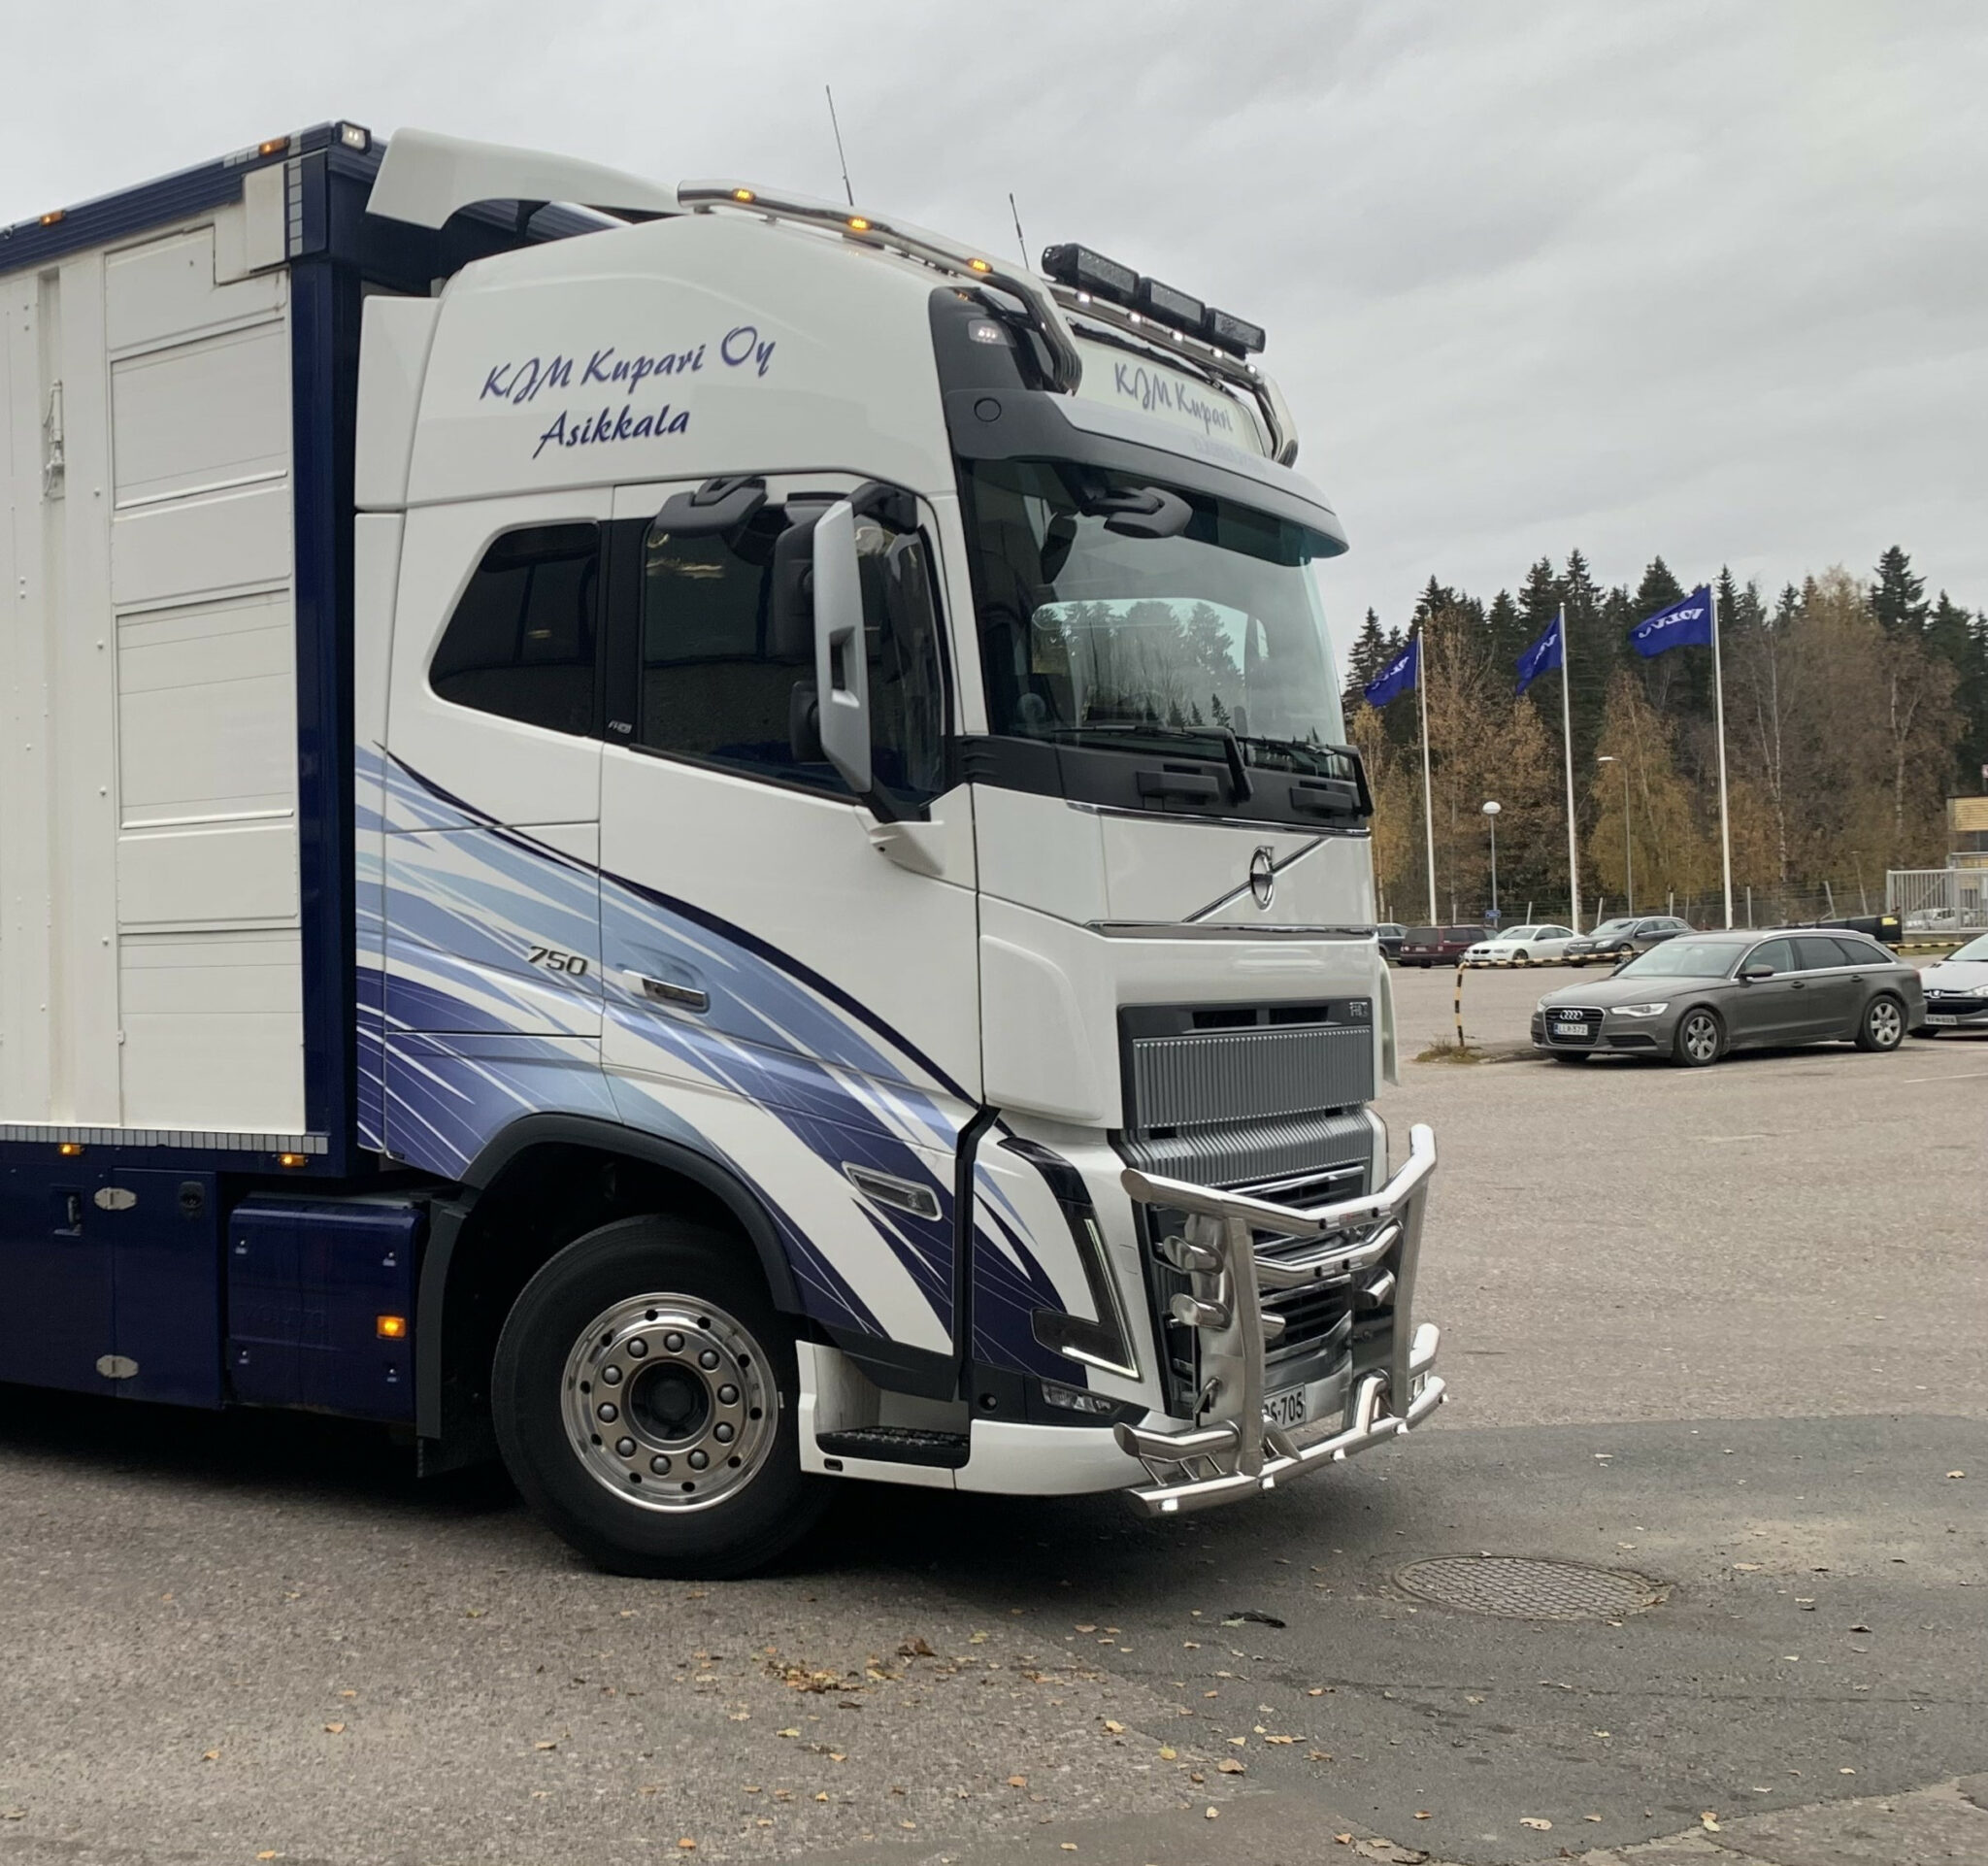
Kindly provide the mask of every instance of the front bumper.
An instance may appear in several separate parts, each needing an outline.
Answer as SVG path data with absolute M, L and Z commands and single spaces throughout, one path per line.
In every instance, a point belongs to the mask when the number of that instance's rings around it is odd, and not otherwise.
M 1434 1373 L 1441 1333 L 1431 1322 L 1411 1327 L 1411 1307 L 1424 1207 L 1437 1161 L 1433 1131 L 1420 1123 L 1411 1129 L 1409 1159 L 1376 1193 L 1306 1210 L 1126 1169 L 1122 1183 L 1135 1202 L 1188 1215 L 1182 1235 L 1162 1240 L 1161 1250 L 1191 1282 L 1191 1291 L 1173 1298 L 1174 1319 L 1196 1330 L 1203 1383 L 1194 1425 L 1176 1433 L 1127 1423 L 1115 1427 L 1116 1442 L 1143 1464 L 1153 1483 L 1128 1493 L 1147 1515 L 1176 1515 L 1273 1488 L 1286 1476 L 1344 1458 L 1412 1429 L 1444 1401 L 1445 1383 Z M 1383 1362 L 1355 1375 L 1340 1430 L 1304 1445 L 1264 1417 L 1266 1327 L 1260 1292 L 1356 1281 L 1393 1306 L 1392 1335 Z M 1316 1241 L 1300 1254 L 1260 1254 L 1254 1246 L 1256 1235 Z

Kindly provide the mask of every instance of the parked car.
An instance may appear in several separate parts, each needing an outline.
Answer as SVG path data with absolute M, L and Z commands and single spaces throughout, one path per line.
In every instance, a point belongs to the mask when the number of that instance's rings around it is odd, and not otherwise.
M 1568 964 L 1583 965 L 1597 962 L 1613 963 L 1650 950 L 1661 943 L 1694 930 L 1689 922 L 1672 916 L 1647 916 L 1607 920 L 1585 936 L 1572 939 L 1562 953 Z
M 1921 972 L 1925 1013 L 1911 1034 L 1928 1038 L 1949 1028 L 1988 1028 L 1988 935 L 1982 935 Z
M 1634 957 L 1605 981 L 1570 984 L 1541 999 L 1531 1021 L 1534 1048 L 1574 1061 L 1599 1053 L 1641 1053 L 1695 1067 L 1708 1065 L 1733 1050 L 1846 1039 L 1868 1050 L 1889 1051 L 1926 1018 L 1919 972 L 1866 936 L 1850 933 L 1728 931 L 1674 937 Z
M 1406 929 L 1398 923 L 1380 923 L 1376 928 L 1377 943 L 1383 955 L 1391 960 L 1399 957 L 1404 940 Z
M 1456 962 L 1483 933 L 1481 926 L 1421 926 L 1407 928 L 1397 956 L 1398 964 L 1407 967 L 1426 967 Z
M 1523 925 L 1486 936 L 1471 946 L 1463 955 L 1463 962 L 1470 965 L 1505 965 L 1534 961 L 1556 961 L 1563 956 L 1568 946 L 1576 936 L 1571 927 L 1551 923 Z

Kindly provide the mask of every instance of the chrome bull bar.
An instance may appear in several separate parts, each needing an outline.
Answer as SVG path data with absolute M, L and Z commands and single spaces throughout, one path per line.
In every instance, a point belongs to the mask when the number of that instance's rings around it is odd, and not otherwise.
M 1141 1459 L 1154 1482 L 1128 1494 L 1147 1515 L 1176 1515 L 1272 1488 L 1285 1476 L 1344 1458 L 1411 1430 L 1445 1400 L 1445 1383 L 1434 1373 L 1441 1333 L 1432 1322 L 1409 1328 L 1424 1207 L 1437 1159 L 1433 1130 L 1419 1123 L 1410 1129 L 1410 1156 L 1382 1188 L 1372 1194 L 1304 1210 L 1126 1169 L 1121 1183 L 1134 1202 L 1189 1215 L 1183 1233 L 1158 1241 L 1162 1256 L 1190 1279 L 1190 1289 L 1172 1298 L 1172 1317 L 1198 1334 L 1202 1383 L 1193 1426 L 1176 1433 L 1124 1423 L 1114 1429 L 1120 1448 Z M 1300 1448 L 1286 1429 L 1264 1420 L 1266 1346 L 1281 1319 L 1262 1312 L 1261 1291 L 1354 1282 L 1372 1272 L 1368 1289 L 1394 1306 L 1395 1322 L 1388 1363 L 1369 1370 L 1352 1383 L 1342 1429 Z M 1256 1233 L 1316 1241 L 1294 1254 L 1265 1255 L 1255 1248 Z

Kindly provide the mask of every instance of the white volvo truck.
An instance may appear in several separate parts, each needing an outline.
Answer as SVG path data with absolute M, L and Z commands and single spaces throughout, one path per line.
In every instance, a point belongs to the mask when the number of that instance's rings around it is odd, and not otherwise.
M 392 1423 L 440 1470 L 500 1452 L 522 1490 L 572 1544 L 622 1572 L 742 1572 L 794 1540 L 836 1477 L 1022 1495 L 1121 1490 L 1156 1514 L 1238 1498 L 1408 1431 L 1441 1401 L 1435 1328 L 1410 1316 L 1433 1139 L 1418 1126 L 1397 1165 L 1371 1099 L 1394 1057 L 1388 976 L 1376 950 L 1365 779 L 1344 738 L 1316 570 L 1345 548 L 1244 321 L 1080 247 L 1050 249 L 1040 275 L 910 226 L 730 182 L 671 187 L 550 155 L 333 123 L 0 232 L 0 419 L 7 491 L 0 568 L 0 1381 L 186 1405 L 304 1407 Z

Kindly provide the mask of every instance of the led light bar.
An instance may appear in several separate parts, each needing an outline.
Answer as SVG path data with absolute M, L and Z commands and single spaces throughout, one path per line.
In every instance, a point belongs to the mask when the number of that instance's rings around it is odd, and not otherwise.
M 1133 306 L 1141 280 L 1135 270 L 1082 246 L 1067 244 L 1044 249 L 1042 265 L 1048 277 L 1075 289 L 1129 307 Z
M 1211 343 L 1240 355 L 1261 352 L 1266 346 L 1266 333 L 1263 328 L 1218 309 L 1209 307 L 1200 332 Z
M 1148 316 L 1169 325 L 1193 333 L 1201 332 L 1208 311 L 1203 301 L 1153 279 L 1141 276 L 1135 296 L 1138 309 Z

